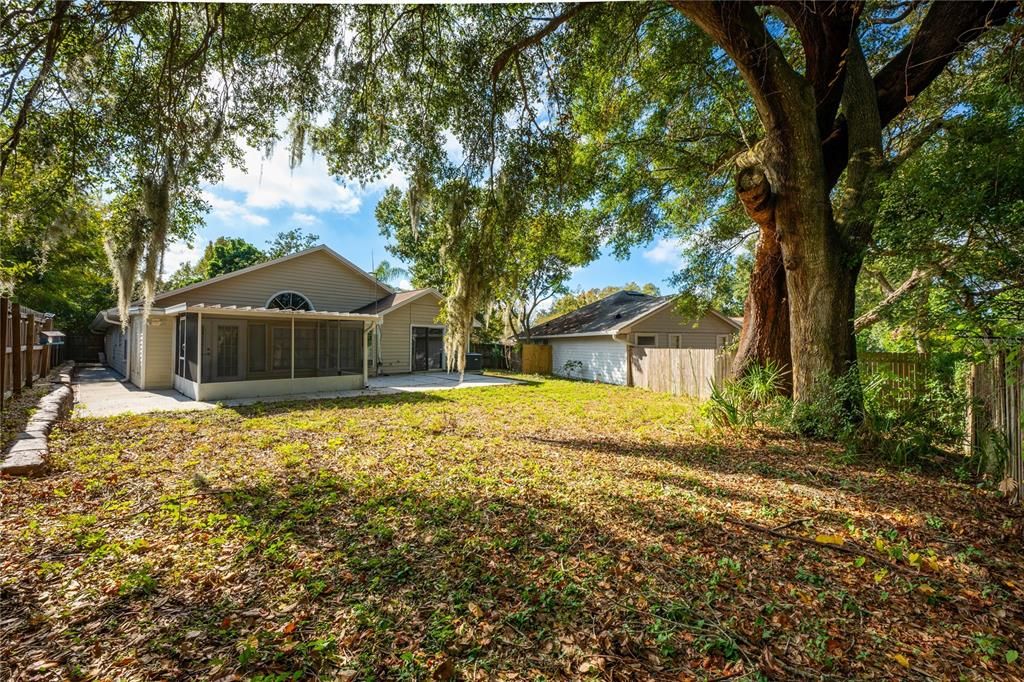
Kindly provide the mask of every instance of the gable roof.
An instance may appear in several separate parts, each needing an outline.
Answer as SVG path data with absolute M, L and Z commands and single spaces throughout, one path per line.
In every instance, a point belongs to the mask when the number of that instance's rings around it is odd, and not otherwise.
M 655 311 L 674 297 L 668 296 L 656 297 L 633 291 L 620 290 L 614 294 L 553 319 L 531 330 L 531 337 L 591 334 L 610 334 L 637 318 Z
M 260 263 L 238 270 L 208 279 L 186 286 L 156 294 L 153 301 L 158 301 L 167 297 L 194 290 L 235 277 L 279 264 L 286 261 L 298 258 L 317 252 L 322 252 L 332 257 L 342 265 L 386 291 L 395 292 L 392 288 L 380 281 L 351 262 L 323 243 L 305 250 Z
M 532 329 L 531 338 L 542 338 L 563 336 L 606 335 L 615 333 L 673 304 L 675 296 L 652 296 L 634 291 L 621 290 L 605 298 L 553 319 Z M 709 310 L 708 313 L 738 328 L 736 322 L 714 310 Z
M 372 303 L 350 312 L 357 314 L 377 314 L 384 315 L 391 311 L 407 304 L 426 295 L 431 294 L 440 299 L 444 297 L 434 288 L 417 289 L 419 290 L 395 292 L 388 295 Z

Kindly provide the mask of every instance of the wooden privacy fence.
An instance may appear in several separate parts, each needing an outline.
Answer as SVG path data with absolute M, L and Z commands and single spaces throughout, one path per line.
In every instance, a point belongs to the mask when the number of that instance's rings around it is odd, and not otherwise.
M 521 371 L 526 374 L 550 374 L 552 371 L 552 346 L 548 345 L 532 344 L 524 344 L 522 347 Z
M 721 387 L 728 375 L 734 354 L 714 349 L 701 348 L 681 349 L 628 346 L 627 384 L 655 391 L 706 399 L 710 398 L 713 386 Z
M 0 347 L 3 351 L 0 355 L 0 410 L 9 396 L 20 394 L 23 387 L 31 387 L 35 379 L 46 376 L 50 369 L 50 356 L 49 347 L 39 344 L 39 332 L 52 329 L 52 317 L 30 310 L 10 301 L 7 297 L 0 297 Z
M 1013 352 L 1001 351 L 988 361 L 972 365 L 968 379 L 969 407 L 967 422 L 966 446 L 969 454 L 978 457 L 987 470 L 1001 477 L 1000 488 L 1014 504 L 1024 501 L 1024 443 L 1022 439 L 1022 415 L 1024 371 L 1024 349 Z
M 655 391 L 706 399 L 711 398 L 712 386 L 721 387 L 728 378 L 735 352 L 712 349 L 676 349 L 629 346 L 627 384 Z M 884 389 L 897 401 L 909 398 L 922 389 L 929 375 L 927 356 L 915 353 L 875 353 L 867 352 L 858 354 L 858 364 L 864 377 L 881 375 L 886 379 Z

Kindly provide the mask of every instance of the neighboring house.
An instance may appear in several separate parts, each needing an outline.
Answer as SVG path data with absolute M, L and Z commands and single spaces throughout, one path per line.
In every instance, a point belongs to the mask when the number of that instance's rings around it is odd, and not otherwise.
M 639 292 L 623 290 L 535 327 L 531 331 L 531 340 L 552 346 L 552 372 L 557 375 L 567 376 L 566 364 L 577 360 L 583 368 L 573 373 L 574 377 L 614 384 L 626 385 L 628 380 L 628 346 L 663 348 L 702 348 L 715 349 L 725 346 L 742 326 L 736 321 L 712 309 L 698 321 L 683 319 L 675 310 L 675 296 L 654 297 Z
M 442 296 L 433 288 L 397 293 L 325 245 L 310 249 L 156 295 L 148 320 L 144 320 L 141 303 L 132 304 L 124 332 L 116 308 L 99 313 L 91 325 L 93 330 L 104 333 L 107 363 L 141 389 L 175 389 L 194 399 L 207 400 L 363 388 L 370 374 L 434 370 L 443 367 L 444 326 L 436 323 Z

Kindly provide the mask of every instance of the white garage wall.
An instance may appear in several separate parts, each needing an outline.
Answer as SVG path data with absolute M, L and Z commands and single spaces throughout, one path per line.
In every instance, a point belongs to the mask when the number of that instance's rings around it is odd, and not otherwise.
M 559 376 L 565 376 L 564 366 L 567 361 L 577 360 L 583 363 L 582 372 L 573 378 L 578 378 L 612 384 L 625 385 L 627 378 L 626 355 L 626 346 L 607 337 L 580 337 L 576 338 L 556 339 L 549 340 L 552 347 L 552 372 Z

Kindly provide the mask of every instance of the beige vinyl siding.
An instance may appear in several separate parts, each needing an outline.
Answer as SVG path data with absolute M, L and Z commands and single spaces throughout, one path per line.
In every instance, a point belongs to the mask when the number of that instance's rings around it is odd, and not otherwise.
M 174 340 L 174 318 L 151 318 L 146 328 L 145 337 L 145 389 L 151 389 L 173 388 L 173 367 L 172 348 Z
M 306 296 L 317 311 L 348 312 L 386 296 L 389 292 L 338 261 L 325 251 L 315 251 L 305 255 L 183 292 L 159 298 L 157 306 L 166 307 L 181 303 L 195 304 L 199 303 L 263 307 L 273 295 L 283 291 L 294 291 Z
M 439 311 L 438 299 L 428 293 L 421 299 L 409 303 L 386 314 L 381 329 L 381 371 L 386 374 L 411 372 L 411 326 L 425 326 L 438 325 L 437 318 Z
M 695 327 L 690 319 L 685 320 L 677 315 L 672 305 L 642 320 L 629 328 L 630 342 L 635 344 L 637 336 L 656 335 L 656 347 L 670 347 L 670 334 L 681 334 L 681 348 L 718 348 L 718 338 L 723 335 L 732 335 L 738 333 L 734 327 L 717 316 L 709 314 L 704 316 Z

